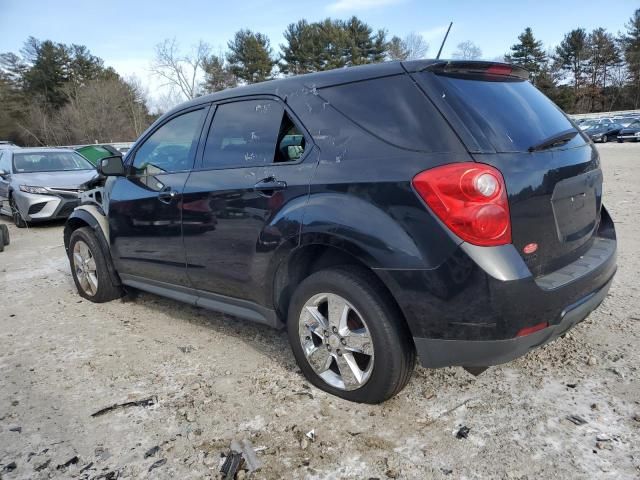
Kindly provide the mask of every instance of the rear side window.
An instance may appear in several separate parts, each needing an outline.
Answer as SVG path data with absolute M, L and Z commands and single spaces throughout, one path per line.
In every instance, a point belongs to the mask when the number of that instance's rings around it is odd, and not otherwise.
M 389 77 L 374 79 L 320 89 L 318 94 L 334 108 L 365 130 L 390 144 L 409 150 L 431 152 L 446 152 L 460 150 L 459 140 L 440 114 L 429 100 L 414 83 L 408 75 L 397 75 Z
M 301 157 L 305 149 L 305 137 L 292 121 L 282 105 L 274 100 L 248 100 L 222 104 L 218 106 L 211 124 L 204 151 L 203 168 L 213 168 L 218 169 L 248 167 L 275 163 L 295 161 Z
M 549 99 L 526 80 L 508 81 L 496 81 L 439 76 L 437 77 L 442 88 L 441 96 L 462 118 L 471 118 L 478 126 L 484 135 L 498 152 L 523 152 L 556 134 L 574 128 L 568 119 Z M 585 142 L 579 134 L 567 145 L 572 147 Z

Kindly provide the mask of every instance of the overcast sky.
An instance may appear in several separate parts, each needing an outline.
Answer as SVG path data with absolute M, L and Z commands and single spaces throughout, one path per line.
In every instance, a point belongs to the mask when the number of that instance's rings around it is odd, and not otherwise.
M 383 28 L 391 34 L 402 36 L 413 31 L 422 33 L 431 45 L 429 56 L 435 56 L 449 21 L 455 22 L 442 57 L 449 57 L 458 43 L 469 39 L 481 48 L 485 58 L 492 59 L 507 52 L 525 27 L 531 26 L 535 35 L 549 47 L 559 43 L 564 33 L 576 27 L 591 29 L 601 26 L 614 33 L 624 29 L 624 25 L 639 5 L 638 0 L 618 0 L 611 2 L 584 0 L 486 1 L 459 0 L 455 1 L 405 0 L 336 0 L 332 1 L 206 0 L 109 0 L 105 1 L 83 0 L 0 0 L 0 52 L 18 51 L 28 36 L 60 42 L 83 44 L 124 76 L 135 74 L 149 89 L 152 97 L 157 98 L 160 82 L 149 73 L 149 64 L 154 54 L 154 46 L 163 39 L 175 37 L 186 49 L 202 38 L 217 50 L 224 48 L 237 29 L 246 28 L 268 34 L 275 52 L 283 41 L 282 33 L 288 24 L 303 18 L 313 21 L 328 17 L 341 18 L 356 15 L 376 29 Z

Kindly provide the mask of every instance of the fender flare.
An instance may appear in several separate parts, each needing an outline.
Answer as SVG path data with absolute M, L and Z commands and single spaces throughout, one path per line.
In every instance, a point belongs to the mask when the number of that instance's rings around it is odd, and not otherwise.
M 97 206 L 89 205 L 81 205 L 75 209 L 65 223 L 64 232 L 64 246 L 68 256 L 69 254 L 69 242 L 71 235 L 75 230 L 84 226 L 88 226 L 92 229 L 105 256 L 109 275 L 112 281 L 116 285 L 122 285 L 121 280 L 114 266 L 109 245 L 109 225 L 106 217 Z

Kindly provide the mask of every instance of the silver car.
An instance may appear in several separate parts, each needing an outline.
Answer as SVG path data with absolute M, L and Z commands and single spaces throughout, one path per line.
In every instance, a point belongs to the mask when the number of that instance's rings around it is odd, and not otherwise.
M 18 227 L 25 227 L 27 223 L 68 217 L 79 202 L 79 192 L 83 190 L 86 183 L 96 177 L 97 173 L 93 165 L 73 150 L 65 149 L 24 148 L 0 150 L 0 214 L 11 216 Z

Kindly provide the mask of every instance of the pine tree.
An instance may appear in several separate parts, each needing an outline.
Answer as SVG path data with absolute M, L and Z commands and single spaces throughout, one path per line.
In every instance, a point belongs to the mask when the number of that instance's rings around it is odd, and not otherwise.
M 626 34 L 621 37 L 621 43 L 631 80 L 632 100 L 634 109 L 640 108 L 640 7 L 634 13 L 626 25 Z
M 229 62 L 230 70 L 236 77 L 248 83 L 255 83 L 271 79 L 272 77 L 272 72 L 275 62 L 272 58 L 272 50 L 270 46 L 270 41 L 266 35 L 246 29 L 235 33 L 234 39 L 228 42 L 228 46 L 227 61 Z
M 220 55 L 219 56 L 213 55 L 206 60 L 203 66 L 205 74 L 205 80 L 203 85 L 204 89 L 207 93 L 211 93 L 229 88 L 237 87 L 237 79 L 231 71 L 225 61 L 224 56 Z
M 558 47 L 556 47 L 556 54 L 554 59 L 559 69 L 569 74 L 571 82 L 573 86 L 574 106 L 577 106 L 585 92 L 581 90 L 585 80 L 585 74 L 590 57 L 589 39 L 584 29 L 579 28 L 573 30 L 566 34 Z
M 527 27 L 522 34 L 518 36 L 519 43 L 512 45 L 511 49 L 511 53 L 505 56 L 506 61 L 522 67 L 530 73 L 530 80 L 535 84 L 547 60 L 547 57 L 542 47 L 542 42 L 535 39 L 531 28 Z
M 603 111 L 606 107 L 606 89 L 611 70 L 621 62 L 620 52 L 612 35 L 608 33 L 602 28 L 596 28 L 589 36 L 590 58 L 587 67 L 587 72 L 590 78 L 590 112 L 594 109 L 596 100 L 599 99 Z
M 406 49 L 406 46 L 401 38 L 397 36 L 393 36 L 387 45 L 387 55 L 390 61 L 401 60 L 407 60 L 409 53 Z
M 39 96 L 43 99 L 46 105 L 55 108 L 60 108 L 66 103 L 67 99 L 63 86 L 69 80 L 67 68 L 68 57 L 64 47 L 49 40 L 41 41 L 31 37 L 27 41 L 23 50 L 27 60 L 31 65 L 24 75 L 25 91 L 31 97 Z
M 280 45 L 281 53 L 279 61 L 280 70 L 287 74 L 297 74 L 383 61 L 387 52 L 386 32 L 382 29 L 374 33 L 371 27 L 354 16 L 347 21 L 326 19 L 321 22 L 309 23 L 305 20 L 289 25 L 284 33 L 286 44 Z

